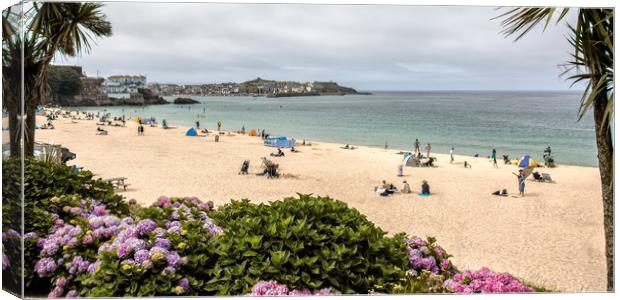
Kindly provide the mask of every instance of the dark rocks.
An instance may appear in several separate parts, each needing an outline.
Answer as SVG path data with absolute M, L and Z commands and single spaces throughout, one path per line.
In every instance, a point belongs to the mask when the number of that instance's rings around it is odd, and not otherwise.
M 195 104 L 200 103 L 199 101 L 189 98 L 184 98 L 180 97 L 175 99 L 174 99 L 173 103 L 176 104 Z

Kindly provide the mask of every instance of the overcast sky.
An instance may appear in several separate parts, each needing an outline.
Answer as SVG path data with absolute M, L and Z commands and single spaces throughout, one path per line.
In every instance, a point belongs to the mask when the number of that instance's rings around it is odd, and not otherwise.
M 571 50 L 566 38 L 568 31 L 564 23 L 549 27 L 544 33 L 537 29 L 516 43 L 500 34 L 500 20 L 489 20 L 502 12 L 490 7 L 355 6 L 303 5 L 248 5 L 189 3 L 108 3 L 103 9 L 113 27 L 113 36 L 99 40 L 90 52 L 77 58 L 57 59 L 57 63 L 82 65 L 89 76 L 108 76 L 116 74 L 145 74 L 149 82 L 193 84 L 234 81 L 239 82 L 259 77 L 268 79 L 306 81 L 333 81 L 362 90 L 567 90 L 570 84 L 558 76 L 561 72 L 559 65 L 566 61 Z

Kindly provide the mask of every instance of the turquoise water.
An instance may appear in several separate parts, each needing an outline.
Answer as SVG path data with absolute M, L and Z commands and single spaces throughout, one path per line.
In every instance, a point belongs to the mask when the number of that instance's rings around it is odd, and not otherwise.
M 168 105 L 101 107 L 81 107 L 82 111 L 109 112 L 115 115 L 154 117 L 159 121 L 164 118 L 172 125 L 193 126 L 198 119 L 201 125 L 214 129 L 218 120 L 222 121 L 224 130 L 238 130 L 244 125 L 246 129 L 265 128 L 268 133 L 310 140 L 383 147 L 387 141 L 389 148 L 411 149 L 416 138 L 424 145 L 431 142 L 433 152 L 448 153 L 453 146 L 456 154 L 489 156 L 494 146 L 500 156 L 507 153 L 511 158 L 528 154 L 541 161 L 544 147 L 551 146 L 554 157 L 559 164 L 597 166 L 594 126 L 591 115 L 586 115 L 581 121 L 577 122 L 577 110 L 581 94 L 573 92 L 476 92 L 464 91 L 434 92 L 375 92 L 371 95 L 359 95 L 279 98 L 251 97 L 192 97 L 202 103 L 191 105 Z M 196 116 L 206 110 L 206 119 Z M 166 97 L 169 101 L 175 97 Z

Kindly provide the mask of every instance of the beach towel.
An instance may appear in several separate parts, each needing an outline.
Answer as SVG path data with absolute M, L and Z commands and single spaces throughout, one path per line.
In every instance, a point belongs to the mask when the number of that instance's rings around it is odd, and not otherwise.
M 420 196 L 426 197 L 427 196 L 431 196 L 431 194 L 417 194 Z

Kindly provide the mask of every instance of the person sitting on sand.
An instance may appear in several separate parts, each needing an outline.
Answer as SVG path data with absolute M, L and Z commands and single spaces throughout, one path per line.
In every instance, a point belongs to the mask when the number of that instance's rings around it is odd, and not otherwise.
M 395 187 L 391 184 L 389 184 L 384 180 L 383 180 L 381 185 L 375 188 L 375 190 L 379 195 L 383 196 L 387 196 L 394 193 L 396 191 Z
M 106 131 L 101 128 L 101 127 L 97 127 L 97 131 L 99 132 Z
M 503 189 L 503 191 L 502 189 L 500 193 L 500 190 L 498 190 L 492 193 L 492 195 L 501 196 L 508 196 L 507 190 L 505 189 Z
M 464 161 L 464 168 L 471 168 L 471 164 L 470 164 L 466 161 Z
M 342 148 L 345 149 L 350 149 L 350 145 L 348 144 L 347 144 Z
M 277 157 L 281 157 L 285 156 L 284 152 L 282 152 L 282 151 L 279 147 L 277 150 L 277 153 L 271 153 L 270 156 Z
M 407 193 L 405 194 L 411 193 L 411 189 L 410 186 L 406 180 L 403 181 L 403 186 L 402 193 Z
M 429 195 L 431 194 L 430 189 L 430 187 L 427 181 L 425 180 L 423 180 L 421 188 L 422 188 L 421 196 L 422 195 Z
M 296 153 L 300 151 L 296 150 L 294 146 L 291 147 L 291 152 Z

